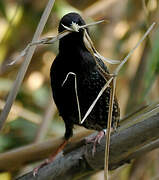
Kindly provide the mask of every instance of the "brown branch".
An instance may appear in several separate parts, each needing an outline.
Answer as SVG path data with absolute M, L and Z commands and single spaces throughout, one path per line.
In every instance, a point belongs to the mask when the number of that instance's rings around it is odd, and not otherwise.
M 49 157 L 50 155 L 54 153 L 59 146 L 63 141 L 63 138 L 53 138 L 55 139 L 51 139 L 44 141 L 46 142 L 38 142 L 15 149 L 4 153 L 0 153 L 0 171 L 7 171 L 18 170 L 18 169 L 26 164 L 37 161 L 42 160 Z M 93 132 L 91 131 L 85 130 L 83 131 L 81 133 L 81 131 L 73 136 L 67 146 L 69 147 L 71 144 L 71 147 L 79 141 Z
M 136 124 L 131 125 L 130 127 L 123 129 L 122 126 L 118 128 L 117 132 L 111 135 L 110 154 L 109 165 L 109 169 L 111 170 L 115 169 L 124 164 L 129 162 L 133 159 L 138 157 L 144 153 L 148 152 L 154 149 L 159 147 L 159 117 L 158 106 L 156 106 L 156 109 L 153 114 L 150 110 L 151 116 L 144 116 L 145 118 Z M 87 144 L 83 141 L 79 142 L 76 146 L 72 148 L 72 147 L 65 149 L 63 157 L 62 153 L 54 162 L 47 165 L 41 168 L 40 169 L 37 176 L 33 178 L 33 172 L 28 173 L 21 177 L 17 178 L 17 180 L 30 180 L 34 179 L 42 180 L 46 179 L 48 180 L 57 179 L 59 180 L 65 178 L 66 180 L 69 179 L 84 177 L 85 175 L 92 174 L 104 168 L 104 160 L 105 142 L 105 138 L 103 138 L 100 145 L 97 145 L 96 153 L 93 158 L 92 153 L 92 144 Z M 134 122 L 137 122 L 137 117 Z M 139 115 L 138 117 L 140 120 L 141 118 Z

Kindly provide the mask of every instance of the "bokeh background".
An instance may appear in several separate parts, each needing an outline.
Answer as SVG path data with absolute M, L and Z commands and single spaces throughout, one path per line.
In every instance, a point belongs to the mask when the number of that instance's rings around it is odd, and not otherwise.
M 158 26 L 159 18 L 159 0 L 86 0 L 56 0 L 51 14 L 43 32 L 42 37 L 53 36 L 57 36 L 57 28 L 60 18 L 65 14 L 73 11 L 78 12 L 82 15 L 86 22 L 90 22 L 101 19 L 105 19 L 110 22 L 90 27 L 91 38 L 99 52 L 104 56 L 109 58 L 122 60 L 134 46 L 154 20 L 157 24 L 154 30 L 149 36 L 137 49 L 133 54 L 126 65 L 122 69 L 118 77 L 116 93 L 119 101 L 121 112 L 121 118 L 133 112 L 147 104 L 157 102 L 159 97 L 159 30 Z M 35 142 L 40 142 L 50 138 L 62 137 L 64 133 L 64 124 L 62 120 L 59 116 L 56 108 L 53 102 L 50 86 L 49 70 L 54 58 L 58 52 L 58 41 L 54 45 L 39 46 L 36 50 L 26 74 L 25 78 L 7 120 L 4 128 L 0 135 L 0 153 L 2 153 Z M 46 4 L 48 0 L 0 0 L 0 111 L 3 109 L 7 96 L 11 89 L 23 59 L 14 65 L 10 66 L 8 64 L 13 59 L 25 48 L 27 44 L 31 41 L 39 21 Z M 110 173 L 110 179 L 113 180 L 117 179 L 122 180 L 155 180 L 159 179 L 159 150 L 155 150 L 135 160 L 130 164 L 122 167 Z M 12 171 L 0 172 L 0 180 L 9 180 L 22 173 L 24 173 L 35 166 L 35 164 L 30 164 Z M 91 180 L 103 179 L 103 172 L 100 172 L 84 179 Z M 115 66 L 108 66 L 112 72 Z M 80 128 L 75 128 L 76 132 Z

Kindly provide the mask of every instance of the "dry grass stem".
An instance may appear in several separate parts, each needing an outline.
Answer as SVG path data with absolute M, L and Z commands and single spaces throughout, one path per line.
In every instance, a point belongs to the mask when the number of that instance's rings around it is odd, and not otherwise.
M 16 57 L 13 61 L 8 64 L 8 65 L 12 65 L 19 61 L 22 57 L 26 55 L 30 47 L 35 46 L 47 44 L 52 44 L 58 40 L 62 38 L 72 32 L 69 32 L 71 31 L 66 30 L 64 31 L 61 33 L 60 33 L 55 37 L 47 37 L 40 40 L 34 41 L 28 44 L 24 50 L 19 54 L 20 55 Z
M 57 41 L 64 37 L 65 36 L 72 32 L 78 32 L 78 30 L 82 28 L 82 29 L 88 27 L 88 26 L 92 26 L 97 24 L 105 22 L 105 20 L 99 20 L 101 21 L 94 22 L 81 26 L 78 25 L 72 22 L 72 24 L 71 28 L 63 25 L 64 26 L 66 30 L 65 30 L 57 35 L 58 36 L 52 37 L 47 37 L 40 40 L 37 40 L 33 41 L 27 45 L 25 49 L 13 60 L 7 65 L 12 65 L 19 61 L 22 57 L 26 55 L 30 47 L 35 46 L 43 45 L 48 44 L 52 44 Z
M 116 85 L 116 78 L 117 77 L 113 78 L 112 83 L 110 95 L 109 105 L 108 120 L 107 126 L 106 137 L 107 137 L 106 139 L 105 154 L 104 172 L 104 176 L 105 180 L 108 180 L 108 170 L 109 162 L 108 164 L 109 160 L 109 153 L 110 141 L 111 129 L 112 119 L 113 105 L 115 93 Z
M 115 60 L 108 58 L 106 58 L 99 54 L 97 50 L 96 50 L 94 45 L 91 39 L 86 30 L 85 29 L 84 36 L 84 42 L 86 46 L 89 50 L 91 50 L 92 55 L 104 61 L 105 61 L 110 64 L 119 64 L 120 62 L 120 60 Z M 98 64 L 97 60 L 96 63 Z
M 114 77 L 113 80 L 111 91 L 110 99 L 109 112 L 108 117 L 107 134 L 106 142 L 105 157 L 104 172 L 104 176 L 105 180 L 108 180 L 108 170 L 109 154 L 110 138 L 111 130 L 112 114 L 114 98 L 116 87 L 116 77 Z M 118 74 L 120 70 L 127 61 L 128 59 L 133 53 L 136 49 L 142 42 L 150 32 L 153 28 L 155 24 L 154 22 L 148 29 L 141 39 L 140 39 L 136 45 L 129 53 L 124 59 L 118 66 L 115 70 L 114 73 L 114 74 L 118 75 Z
M 82 123 L 83 123 L 90 113 L 94 107 L 96 103 L 106 89 L 109 85 L 113 79 L 113 77 L 109 79 L 105 85 L 101 90 L 98 95 L 89 108 L 86 113 L 84 117 L 81 122 Z
M 136 45 L 128 54 L 118 66 L 115 70 L 114 73 L 114 74 L 118 74 L 120 70 L 127 61 L 132 54 L 133 54 L 136 49 L 143 41 L 148 35 L 150 32 L 154 27 L 156 23 L 154 21 L 152 24 L 148 29 L 141 39 L 140 39 Z
M 13 87 L 9 94 L 8 98 L 7 98 L 5 106 L 0 116 L 0 129 L 2 129 L 4 123 L 10 111 L 12 105 L 16 97 L 19 90 L 20 86 L 22 82 L 28 67 L 34 52 L 36 47 L 34 46 L 33 46 L 28 49 L 28 50 L 24 61 L 19 71 L 15 81 L 13 85 Z M 56 0 L 49 0 L 49 1 L 44 11 L 37 28 L 33 38 L 32 42 L 34 42 L 38 40 L 43 30 L 48 18 L 50 14 L 55 1 Z
M 73 75 L 75 80 L 75 91 L 77 103 L 79 116 L 79 122 L 81 125 L 81 116 L 80 105 L 78 96 L 77 87 L 77 81 L 76 74 L 72 72 L 69 72 L 66 76 L 65 80 L 63 81 L 62 86 L 65 84 L 69 76 L 69 75 Z

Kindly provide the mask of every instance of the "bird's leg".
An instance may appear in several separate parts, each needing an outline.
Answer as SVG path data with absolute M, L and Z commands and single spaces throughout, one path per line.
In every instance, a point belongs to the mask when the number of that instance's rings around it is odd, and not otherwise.
M 54 161 L 54 160 L 58 153 L 60 153 L 64 148 L 68 142 L 69 141 L 65 139 L 64 141 L 58 148 L 51 156 L 51 157 L 47 159 L 41 164 L 39 165 L 41 166 L 39 166 L 33 170 L 33 176 L 36 176 L 39 170 L 39 169 L 48 164 Z
M 53 153 L 51 157 L 47 160 L 48 163 L 52 162 L 55 158 L 64 148 L 67 144 L 68 142 L 68 140 L 64 140 L 64 141 L 58 148 L 55 152 L 56 153 Z
M 67 144 L 69 140 L 73 134 L 73 124 L 67 123 L 70 121 L 66 121 L 65 124 L 66 128 L 65 135 L 64 139 L 65 139 L 64 141 L 53 154 L 50 158 L 45 160 L 42 164 L 33 170 L 33 175 L 36 176 L 38 172 L 39 169 L 44 166 L 54 161 L 54 160 L 58 153 L 60 153 L 64 148 Z

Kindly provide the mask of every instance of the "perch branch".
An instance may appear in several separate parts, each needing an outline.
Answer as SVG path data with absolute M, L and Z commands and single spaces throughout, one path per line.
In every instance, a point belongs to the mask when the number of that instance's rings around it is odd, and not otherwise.
M 156 111 L 149 110 L 151 116 L 144 116 L 144 120 L 138 116 L 134 118 L 137 123 L 133 124 L 129 127 L 125 125 L 126 128 L 121 127 L 116 130 L 118 131 L 114 133 L 113 132 L 111 136 L 109 166 L 109 170 L 113 170 L 119 167 L 124 164 L 129 162 L 133 159 L 138 157 L 144 153 L 148 152 L 154 149 L 159 147 L 159 113 L 157 109 L 159 109 L 158 105 L 156 105 Z M 48 179 L 59 179 L 57 180 L 63 179 L 64 176 L 66 180 L 77 178 L 76 179 L 86 176 L 84 175 L 92 174 L 100 170 L 103 170 L 104 166 L 105 139 L 103 138 L 100 145 L 97 145 L 96 154 L 92 158 L 92 150 L 93 144 L 87 144 L 83 141 L 76 144 L 76 146 L 67 148 L 64 151 L 64 155 L 61 153 L 54 162 L 49 164 L 45 166 L 40 169 L 36 178 L 34 177 L 32 171 L 16 179 L 19 180 L 30 180 L 34 179 L 41 180 Z M 139 123 L 136 119 L 140 119 Z M 128 120 L 125 124 L 130 122 Z

